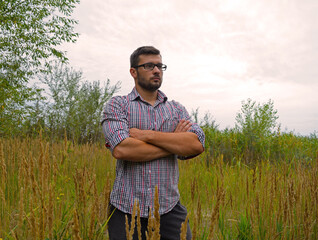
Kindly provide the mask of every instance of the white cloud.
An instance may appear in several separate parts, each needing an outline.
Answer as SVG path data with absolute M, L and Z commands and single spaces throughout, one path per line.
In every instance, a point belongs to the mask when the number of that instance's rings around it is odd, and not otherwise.
M 203 111 L 208 110 L 222 126 L 233 125 L 236 112 L 240 109 L 241 101 L 250 98 L 259 101 L 273 99 L 284 126 L 306 134 L 317 130 L 318 120 L 317 97 L 318 87 L 316 78 L 318 74 L 318 31 L 317 20 L 318 1 L 313 0 L 303 1 L 294 0 L 288 1 L 262 0 L 258 1 L 248 0 L 195 0 L 172 0 L 168 1 L 140 0 L 133 1 L 115 0 L 82 0 L 74 15 L 80 22 L 77 28 L 81 35 L 76 45 L 65 44 L 72 66 L 82 69 L 86 78 L 90 80 L 102 80 L 109 78 L 114 83 L 120 80 L 123 84 L 120 94 L 127 94 L 133 86 L 133 81 L 129 74 L 129 57 L 132 51 L 142 45 L 154 45 L 162 51 L 164 62 L 169 66 L 164 75 L 163 90 L 172 98 L 177 99 L 190 109 L 198 107 Z

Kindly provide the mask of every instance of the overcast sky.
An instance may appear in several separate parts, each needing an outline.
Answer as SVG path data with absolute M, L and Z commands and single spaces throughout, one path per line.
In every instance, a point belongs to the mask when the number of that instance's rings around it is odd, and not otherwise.
M 121 81 L 121 90 L 116 94 L 125 95 L 130 92 L 134 85 L 133 80 L 129 73 L 129 57 L 134 50 L 143 45 L 152 45 L 160 49 L 164 62 L 168 67 L 164 75 L 162 89 L 170 99 L 174 99 L 182 103 L 190 112 L 198 107 L 202 117 L 208 110 L 221 129 L 234 126 L 235 118 L 241 107 L 241 102 L 249 98 L 261 103 L 272 99 L 277 110 L 282 129 L 306 135 L 318 130 L 318 66 L 318 0 L 203 0 L 168 0 L 164 1 L 144 0 L 81 0 L 72 17 L 80 21 L 75 30 L 81 34 L 76 44 L 64 44 L 62 49 L 67 51 L 71 66 L 82 71 L 85 79 L 89 81 L 110 79 L 112 84 Z

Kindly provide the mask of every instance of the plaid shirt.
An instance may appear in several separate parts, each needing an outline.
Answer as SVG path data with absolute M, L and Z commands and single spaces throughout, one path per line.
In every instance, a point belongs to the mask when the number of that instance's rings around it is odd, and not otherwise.
M 149 206 L 153 209 L 153 201 L 155 186 L 158 186 L 160 208 L 158 213 L 163 214 L 169 212 L 177 203 L 180 197 L 178 187 L 179 171 L 177 157 L 181 159 L 185 159 L 193 157 L 179 157 L 174 155 L 146 162 L 133 162 L 122 159 L 117 159 L 116 171 L 116 175 L 110 199 L 110 203 L 120 210 L 127 213 L 131 213 L 135 199 L 139 200 L 141 217 L 148 217 Z M 106 146 L 112 151 L 120 142 L 129 137 L 129 129 L 134 128 L 166 132 L 173 132 L 181 119 L 190 120 L 189 114 L 183 106 L 175 101 L 168 101 L 164 93 L 158 90 L 158 96 L 154 106 L 144 101 L 135 88 L 126 96 L 117 96 L 110 99 L 106 105 L 103 115 L 102 124 L 106 142 Z M 205 137 L 203 131 L 197 124 L 193 123 L 192 127 L 190 131 L 195 133 L 204 147 Z

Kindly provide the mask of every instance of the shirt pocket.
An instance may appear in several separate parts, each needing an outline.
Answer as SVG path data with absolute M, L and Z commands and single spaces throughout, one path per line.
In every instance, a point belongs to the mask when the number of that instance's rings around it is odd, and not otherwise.
M 176 116 L 172 117 L 168 117 L 164 118 L 158 130 L 164 132 L 174 132 L 174 131 L 176 128 L 178 124 L 179 120 Z

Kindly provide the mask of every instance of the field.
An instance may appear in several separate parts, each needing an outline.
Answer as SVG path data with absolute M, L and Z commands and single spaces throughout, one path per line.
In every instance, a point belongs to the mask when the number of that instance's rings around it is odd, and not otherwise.
M 108 199 L 115 173 L 116 162 L 101 144 L 76 145 L 66 140 L 62 142 L 48 142 L 40 137 L 36 139 L 0 139 L 0 239 L 107 239 L 107 213 Z M 195 159 L 179 162 L 180 174 L 179 188 L 181 195 L 181 202 L 187 207 L 194 239 L 318 239 L 318 158 L 308 161 L 271 162 L 267 160 L 247 165 L 240 161 L 230 164 L 223 160 L 222 155 L 210 159 L 209 155 L 205 153 Z

